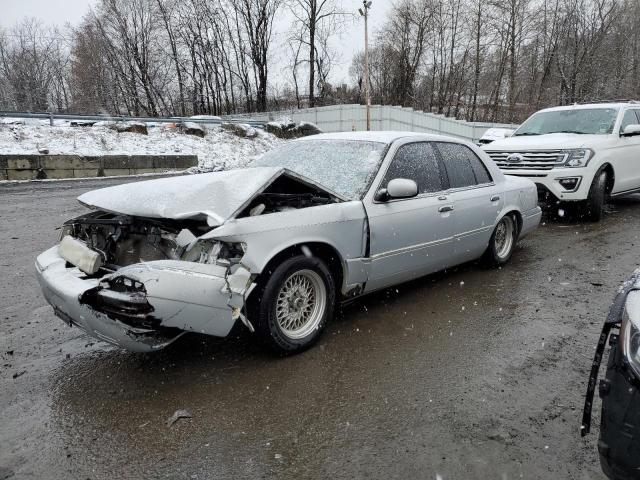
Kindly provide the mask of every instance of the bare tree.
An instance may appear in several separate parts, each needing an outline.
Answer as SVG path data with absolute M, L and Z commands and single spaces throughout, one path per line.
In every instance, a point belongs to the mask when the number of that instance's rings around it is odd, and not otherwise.
M 170 49 L 170 54 L 175 68 L 179 94 L 179 110 L 182 116 L 186 115 L 186 109 L 185 88 L 183 76 L 183 69 L 178 49 L 177 36 L 175 32 L 175 20 L 173 16 L 177 12 L 175 0 L 156 0 L 160 17 L 165 28 Z
M 265 111 L 267 107 L 267 92 L 269 68 L 269 54 L 273 33 L 273 25 L 275 16 L 282 4 L 282 0 L 236 0 L 233 4 L 246 34 L 249 46 L 248 51 L 252 61 L 257 90 L 256 97 L 258 111 Z
M 69 104 L 68 79 L 68 55 L 64 48 L 64 39 L 61 33 L 56 29 L 44 27 L 40 22 L 34 19 L 25 19 L 0 38 L 0 79 L 7 89 L 5 102 L 17 109 L 32 111 L 46 111 L 51 107 L 61 110 L 66 110 Z
M 360 101 L 363 74 L 362 53 L 356 53 L 350 69 L 354 84 L 335 88 L 330 83 L 338 53 L 337 37 L 348 16 L 339 10 L 339 0 L 99 0 L 77 28 L 57 29 L 28 19 L 0 33 L 0 109 L 42 110 L 160 115 L 220 114 L 304 105 L 303 93 L 309 92 L 309 105 Z M 630 0 L 396 0 L 384 24 L 374 33 L 370 53 L 371 98 L 376 103 L 403 105 L 473 120 L 516 122 L 543 106 L 609 98 L 640 97 L 640 2 Z M 272 52 L 276 37 L 274 22 L 284 2 L 288 1 L 294 22 L 285 32 L 289 64 L 283 79 L 270 73 L 283 67 L 283 59 Z
M 341 8 L 336 0 L 291 0 L 291 10 L 297 22 L 295 24 L 293 38 L 306 47 L 308 54 L 308 64 L 309 72 L 308 85 L 309 107 L 315 106 L 316 73 L 323 77 L 318 65 L 328 65 L 332 59 L 326 55 L 330 38 L 340 32 L 345 22 L 351 15 Z M 317 57 L 323 53 L 326 54 L 321 58 Z

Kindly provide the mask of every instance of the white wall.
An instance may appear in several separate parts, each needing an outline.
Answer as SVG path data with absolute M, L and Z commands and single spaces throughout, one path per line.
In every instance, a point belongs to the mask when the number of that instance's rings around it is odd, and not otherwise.
M 515 128 L 515 125 L 468 122 L 449 117 L 402 107 L 373 105 L 371 109 L 371 129 L 375 131 L 387 130 L 421 132 L 455 136 L 476 142 L 488 128 L 496 127 Z M 348 104 L 297 110 L 291 110 L 250 114 L 246 116 L 259 121 L 270 121 L 285 117 L 289 118 L 295 122 L 304 121 L 314 123 L 324 132 L 335 132 L 356 130 L 361 131 L 366 129 L 365 105 Z

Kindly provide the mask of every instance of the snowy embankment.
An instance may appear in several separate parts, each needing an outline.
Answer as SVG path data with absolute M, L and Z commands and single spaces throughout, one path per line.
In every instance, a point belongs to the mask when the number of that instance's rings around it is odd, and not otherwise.
M 67 123 L 60 122 L 53 126 L 46 125 L 39 121 L 9 122 L 0 120 L 0 154 L 37 154 L 94 156 L 113 155 L 197 155 L 199 160 L 199 171 L 227 169 L 244 166 L 254 158 L 270 150 L 283 141 L 264 131 L 247 127 L 252 138 L 240 136 L 219 126 L 201 126 L 205 133 L 204 138 L 184 133 L 175 125 L 171 124 L 148 125 L 148 135 L 129 132 L 119 132 L 102 123 L 91 126 L 71 126 Z

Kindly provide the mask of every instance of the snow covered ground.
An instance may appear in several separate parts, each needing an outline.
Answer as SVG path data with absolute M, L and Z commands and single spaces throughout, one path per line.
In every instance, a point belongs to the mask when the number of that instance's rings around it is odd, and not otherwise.
M 258 135 L 254 138 L 241 138 L 217 126 L 205 126 L 206 134 L 204 138 L 180 133 L 175 126 L 165 125 L 149 126 L 147 135 L 132 133 L 119 133 L 103 125 L 73 127 L 63 123 L 54 126 L 44 125 L 38 121 L 29 121 L 24 124 L 0 123 L 0 154 L 38 154 L 40 150 L 47 149 L 49 154 L 69 154 L 93 156 L 106 155 L 140 155 L 193 154 L 198 155 L 200 171 L 207 171 L 240 167 L 284 141 L 257 128 Z

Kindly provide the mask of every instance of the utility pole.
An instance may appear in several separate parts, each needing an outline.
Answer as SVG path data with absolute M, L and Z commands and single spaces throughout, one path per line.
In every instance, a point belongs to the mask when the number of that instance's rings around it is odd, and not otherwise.
M 364 17 L 365 27 L 365 73 L 364 73 L 366 113 L 366 130 L 370 132 L 370 96 L 369 73 L 369 63 L 368 40 L 368 14 L 372 4 L 372 1 L 363 0 L 363 9 L 359 9 L 360 15 Z

